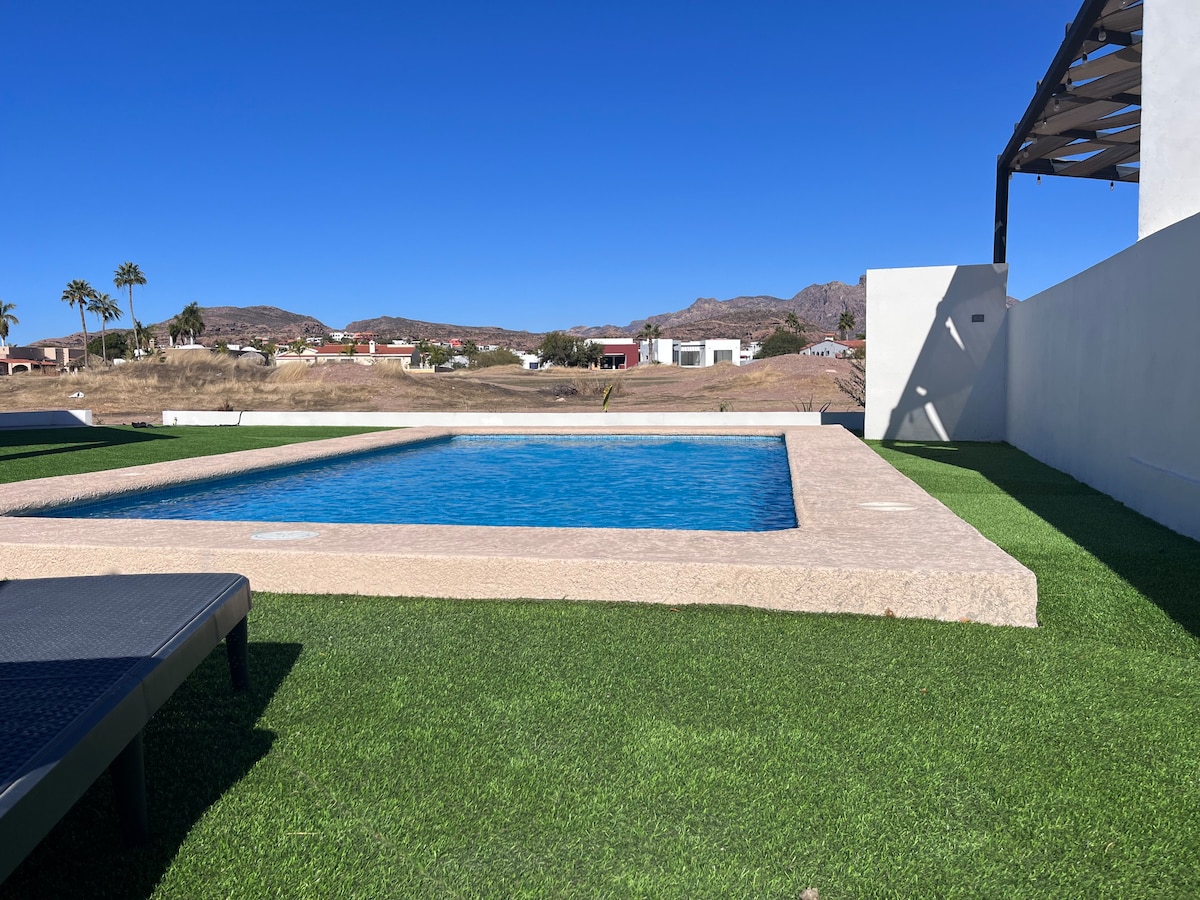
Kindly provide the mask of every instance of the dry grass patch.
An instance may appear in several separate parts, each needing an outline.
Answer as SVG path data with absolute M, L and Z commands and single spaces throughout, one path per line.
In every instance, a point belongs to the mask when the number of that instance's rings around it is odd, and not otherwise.
M 613 385 L 609 409 L 644 411 L 786 411 L 859 408 L 835 385 L 835 377 L 849 375 L 849 361 L 815 357 L 778 357 L 738 367 L 725 363 L 706 369 L 683 369 L 662 364 L 617 371 L 554 369 L 531 371 L 509 366 L 441 373 L 409 373 L 394 363 L 363 365 L 353 361 L 265 368 L 226 355 L 181 350 L 162 361 L 150 360 L 63 376 L 23 375 L 0 377 L 0 410 L 90 408 L 101 423 L 158 419 L 164 409 L 220 410 L 469 411 L 491 412 L 592 411 L 599 409 L 606 387 Z M 79 390 L 85 395 L 75 400 L 69 396 Z
M 306 364 L 289 364 L 275 367 L 271 370 L 268 377 L 269 381 L 275 384 L 295 384 L 309 380 L 312 367 Z

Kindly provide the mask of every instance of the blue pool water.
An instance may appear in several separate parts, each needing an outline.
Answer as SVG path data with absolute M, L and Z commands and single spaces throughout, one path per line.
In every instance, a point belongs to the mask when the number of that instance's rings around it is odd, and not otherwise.
M 769 531 L 796 527 L 790 476 L 783 439 L 754 437 L 532 436 L 461 436 L 152 491 L 40 513 L 63 517 L 295 522 L 330 522 L 632 528 L 738 531 Z

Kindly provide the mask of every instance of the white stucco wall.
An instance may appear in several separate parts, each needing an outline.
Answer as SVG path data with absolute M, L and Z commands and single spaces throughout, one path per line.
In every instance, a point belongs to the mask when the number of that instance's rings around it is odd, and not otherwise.
M 732 365 L 740 365 L 741 341 L 736 339 L 705 339 L 704 344 L 704 358 L 706 366 L 716 365 L 715 354 L 719 351 L 726 351 L 730 354 Z
M 7 429 L 56 428 L 93 426 L 93 410 L 73 409 L 50 410 L 7 412 L 0 412 L 0 430 Z
M 1158 231 L 1106 261 L 1014 307 L 1009 314 L 1008 441 L 1034 457 L 1100 490 L 1181 533 L 1200 539 L 1200 353 L 1197 349 L 1200 318 L 1200 214 Z
M 1139 239 L 1200 212 L 1200 10 L 1196 0 L 1153 0 L 1144 4 L 1143 58 L 1142 67 L 1143 85 L 1141 131 L 1139 206 Z
M 406 427 L 436 426 L 451 427 L 527 427 L 542 428 L 642 426 L 651 427 L 791 427 L 837 425 L 858 432 L 863 428 L 863 414 L 859 412 L 664 412 L 526 413 L 434 412 L 311 412 L 167 410 L 162 413 L 162 425 L 167 426 L 197 425 L 206 426 L 266 425 L 313 426 Z
M 868 355 L 865 436 L 870 439 L 950 440 L 1003 441 L 1005 422 L 1005 313 L 1007 265 L 986 265 L 870 270 L 867 276 L 867 311 Z M 983 322 L 972 321 L 973 316 L 983 316 Z

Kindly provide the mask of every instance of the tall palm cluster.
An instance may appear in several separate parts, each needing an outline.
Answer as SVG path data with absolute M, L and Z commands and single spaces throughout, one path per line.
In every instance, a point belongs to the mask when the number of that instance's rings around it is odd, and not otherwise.
M 122 318 L 122 311 L 117 301 L 109 294 L 97 291 L 87 280 L 75 279 L 69 282 L 59 298 L 72 307 L 78 307 L 81 320 L 85 348 L 83 366 L 87 366 L 87 348 L 89 341 L 85 312 L 90 312 L 99 319 L 101 327 L 101 346 L 103 362 L 107 365 L 107 323 Z M 128 288 L 130 318 L 133 324 L 133 335 L 135 348 L 141 351 L 147 332 L 135 318 L 133 304 L 133 286 L 146 284 L 146 278 L 138 265 L 131 262 L 124 262 L 114 271 L 113 284 L 117 289 Z M 3 336 L 7 337 L 7 328 L 5 324 Z

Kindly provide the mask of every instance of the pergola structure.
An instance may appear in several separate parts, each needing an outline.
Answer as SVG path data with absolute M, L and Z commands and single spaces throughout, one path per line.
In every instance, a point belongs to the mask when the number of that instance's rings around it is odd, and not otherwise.
M 1014 173 L 1091 178 L 1109 181 L 1138 182 L 1140 171 L 1143 0 L 1086 0 L 1074 21 L 1067 26 L 1066 36 L 997 163 L 994 263 L 1006 262 L 1009 192 L 1009 181 Z

